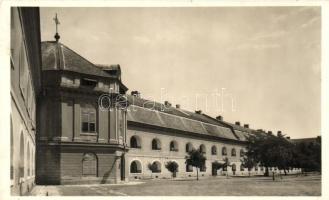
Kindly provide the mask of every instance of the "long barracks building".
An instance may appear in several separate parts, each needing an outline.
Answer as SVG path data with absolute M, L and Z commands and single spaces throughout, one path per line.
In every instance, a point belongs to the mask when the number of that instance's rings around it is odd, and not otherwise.
M 169 161 L 174 161 L 179 165 L 177 177 L 188 177 L 196 175 L 194 168 L 185 164 L 185 159 L 187 152 L 194 148 L 203 152 L 207 159 L 205 165 L 200 170 L 200 176 L 233 175 L 246 175 L 250 173 L 242 166 L 241 159 L 244 153 L 248 134 L 256 134 L 257 131 L 250 129 L 248 125 L 241 126 L 240 123 L 233 124 L 223 121 L 222 117 L 213 118 L 199 111 L 193 112 L 182 109 L 178 104 L 174 107 L 168 102 L 161 103 L 149 101 L 142 98 L 139 92 L 134 91 L 129 95 L 125 94 L 128 89 L 121 81 L 121 70 L 119 65 L 104 66 L 91 63 L 63 44 L 57 41 L 49 41 L 41 43 L 42 55 L 42 95 L 39 102 L 38 120 L 42 121 L 38 126 L 37 151 L 37 182 L 41 184 L 64 184 L 97 182 L 98 183 L 115 183 L 131 179 L 150 178 L 168 178 L 172 175 L 164 166 Z M 110 109 L 102 109 L 99 104 L 99 96 L 110 92 L 111 97 L 125 97 L 109 104 Z M 214 163 L 223 162 L 226 157 L 230 160 L 231 166 L 226 168 L 217 170 Z M 261 174 L 264 167 L 257 167 L 251 170 L 251 174 Z M 123 108 L 119 103 L 127 100 L 129 107 Z M 149 169 L 149 164 L 153 164 L 157 168 Z

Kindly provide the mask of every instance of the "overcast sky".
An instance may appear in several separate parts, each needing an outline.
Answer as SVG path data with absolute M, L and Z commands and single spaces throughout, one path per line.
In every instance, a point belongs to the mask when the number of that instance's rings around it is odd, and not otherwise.
M 173 105 L 180 104 L 182 108 L 192 111 L 199 109 L 213 117 L 221 114 L 226 121 L 248 123 L 251 128 L 276 131 L 280 130 L 293 138 L 320 136 L 320 102 L 321 70 L 320 66 L 321 50 L 321 10 L 317 7 L 223 7 L 219 8 L 41 8 L 41 32 L 42 40 L 53 40 L 55 29 L 53 18 L 56 12 L 60 20 L 59 31 L 61 42 L 95 64 L 121 64 L 123 83 L 131 90 L 137 90 L 141 92 L 142 97 L 159 101 L 169 100 Z

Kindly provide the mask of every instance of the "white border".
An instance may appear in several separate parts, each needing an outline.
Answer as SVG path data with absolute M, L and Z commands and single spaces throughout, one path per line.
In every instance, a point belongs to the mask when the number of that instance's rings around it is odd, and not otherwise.
M 9 144 L 10 120 L 9 116 L 11 103 L 10 102 L 10 54 L 9 41 L 10 25 L 9 21 L 10 17 L 9 7 L 12 6 L 69 7 L 98 7 L 102 6 L 119 7 L 198 7 L 221 6 L 232 6 L 236 7 L 245 6 L 322 6 L 322 40 L 321 75 L 322 79 L 321 88 L 321 122 L 323 174 L 322 172 L 322 195 L 319 199 L 324 199 L 328 197 L 328 190 L 324 190 L 328 187 L 328 173 L 326 169 L 328 165 L 328 159 L 326 159 L 324 153 L 328 151 L 328 138 L 327 134 L 329 129 L 329 109 L 328 102 L 329 104 L 328 91 L 329 87 L 328 78 L 328 55 L 329 33 L 328 29 L 329 21 L 329 2 L 324 0 L 322 1 L 270 1 L 263 2 L 259 1 L 215 1 L 207 0 L 171 1 L 112 1 L 108 0 L 100 1 L 73 0 L 69 1 L 35 0 L 26 1 L 10 0 L 2 0 L 0 3 L 0 46 L 0 81 L 1 79 L 0 90 L 2 93 L 0 100 L 0 130 L 1 134 L 0 147 L 1 145 L 0 156 L 1 161 L 0 170 L 0 199 L 7 199 L 10 195 L 10 190 L 9 163 L 10 155 L 8 150 L 10 149 Z M 168 199 L 223 199 L 233 199 L 237 198 L 246 199 L 251 197 L 228 197 L 226 196 L 218 197 L 165 197 Z M 67 199 L 108 199 L 109 197 L 65 197 Z M 138 197 L 111 197 L 114 199 L 154 199 L 154 197 Z M 40 199 L 40 197 L 13 197 L 9 199 L 23 199 L 27 198 L 36 199 Z M 252 197 L 255 198 L 277 199 L 279 197 Z M 305 199 L 317 199 L 320 197 L 298 197 Z M 50 199 L 62 199 L 63 197 L 47 197 Z M 286 199 L 291 199 L 296 197 L 283 197 Z M 159 199 L 163 199 L 164 197 L 157 197 Z

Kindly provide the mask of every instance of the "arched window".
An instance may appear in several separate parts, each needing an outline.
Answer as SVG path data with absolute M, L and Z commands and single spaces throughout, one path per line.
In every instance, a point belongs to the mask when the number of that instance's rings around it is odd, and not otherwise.
M 97 176 L 97 156 L 93 153 L 86 153 L 83 155 L 82 162 L 82 175 L 85 176 Z
M 140 140 L 138 136 L 132 136 L 130 139 L 130 147 L 133 148 L 141 148 Z
M 27 155 L 27 176 L 28 176 L 32 175 L 30 173 L 30 146 L 28 142 L 27 144 L 27 150 L 26 148 Z
M 141 173 L 142 171 L 141 167 L 141 163 L 139 161 L 135 160 L 131 163 L 130 168 L 130 173 Z
M 178 145 L 176 141 L 171 141 L 170 144 L 170 151 L 176 151 L 177 153 L 178 149 Z
M 188 164 L 186 164 L 186 172 L 193 172 L 193 166 Z
M 226 147 L 223 147 L 222 150 L 222 155 L 226 155 L 225 156 L 227 155 L 227 151 Z
M 240 157 L 243 157 L 245 154 L 243 149 L 241 149 L 240 152 Z
M 19 159 L 20 157 L 19 162 L 19 178 L 23 178 L 24 176 L 24 163 L 25 159 L 24 154 L 24 139 L 23 132 L 21 132 L 20 139 L 20 155 Z
M 161 173 L 161 163 L 159 161 L 155 161 L 151 164 L 155 167 L 152 168 L 152 173 Z
M 206 153 L 206 148 L 204 144 L 201 144 L 199 148 L 199 151 L 202 153 Z
M 152 150 L 161 150 L 161 145 L 159 139 L 156 139 L 156 138 L 152 140 Z
M 211 151 L 212 155 L 217 155 L 217 148 L 214 144 L 214 146 L 212 146 Z
M 236 164 L 232 164 L 232 171 L 236 171 Z
M 193 150 L 193 145 L 191 143 L 187 143 L 186 146 L 186 152 L 189 152 Z
M 240 167 L 240 171 L 244 171 L 244 167 L 241 163 Z
M 236 151 L 234 147 L 231 151 L 231 156 L 235 157 L 236 155 Z

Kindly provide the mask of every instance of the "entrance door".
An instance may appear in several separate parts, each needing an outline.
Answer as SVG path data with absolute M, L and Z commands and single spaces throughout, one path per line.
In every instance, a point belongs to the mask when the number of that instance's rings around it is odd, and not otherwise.
M 212 174 L 213 176 L 217 176 L 217 168 L 215 164 L 216 163 L 212 163 Z
M 120 171 L 121 179 L 123 182 L 125 179 L 125 153 L 123 153 L 121 157 L 120 167 Z

